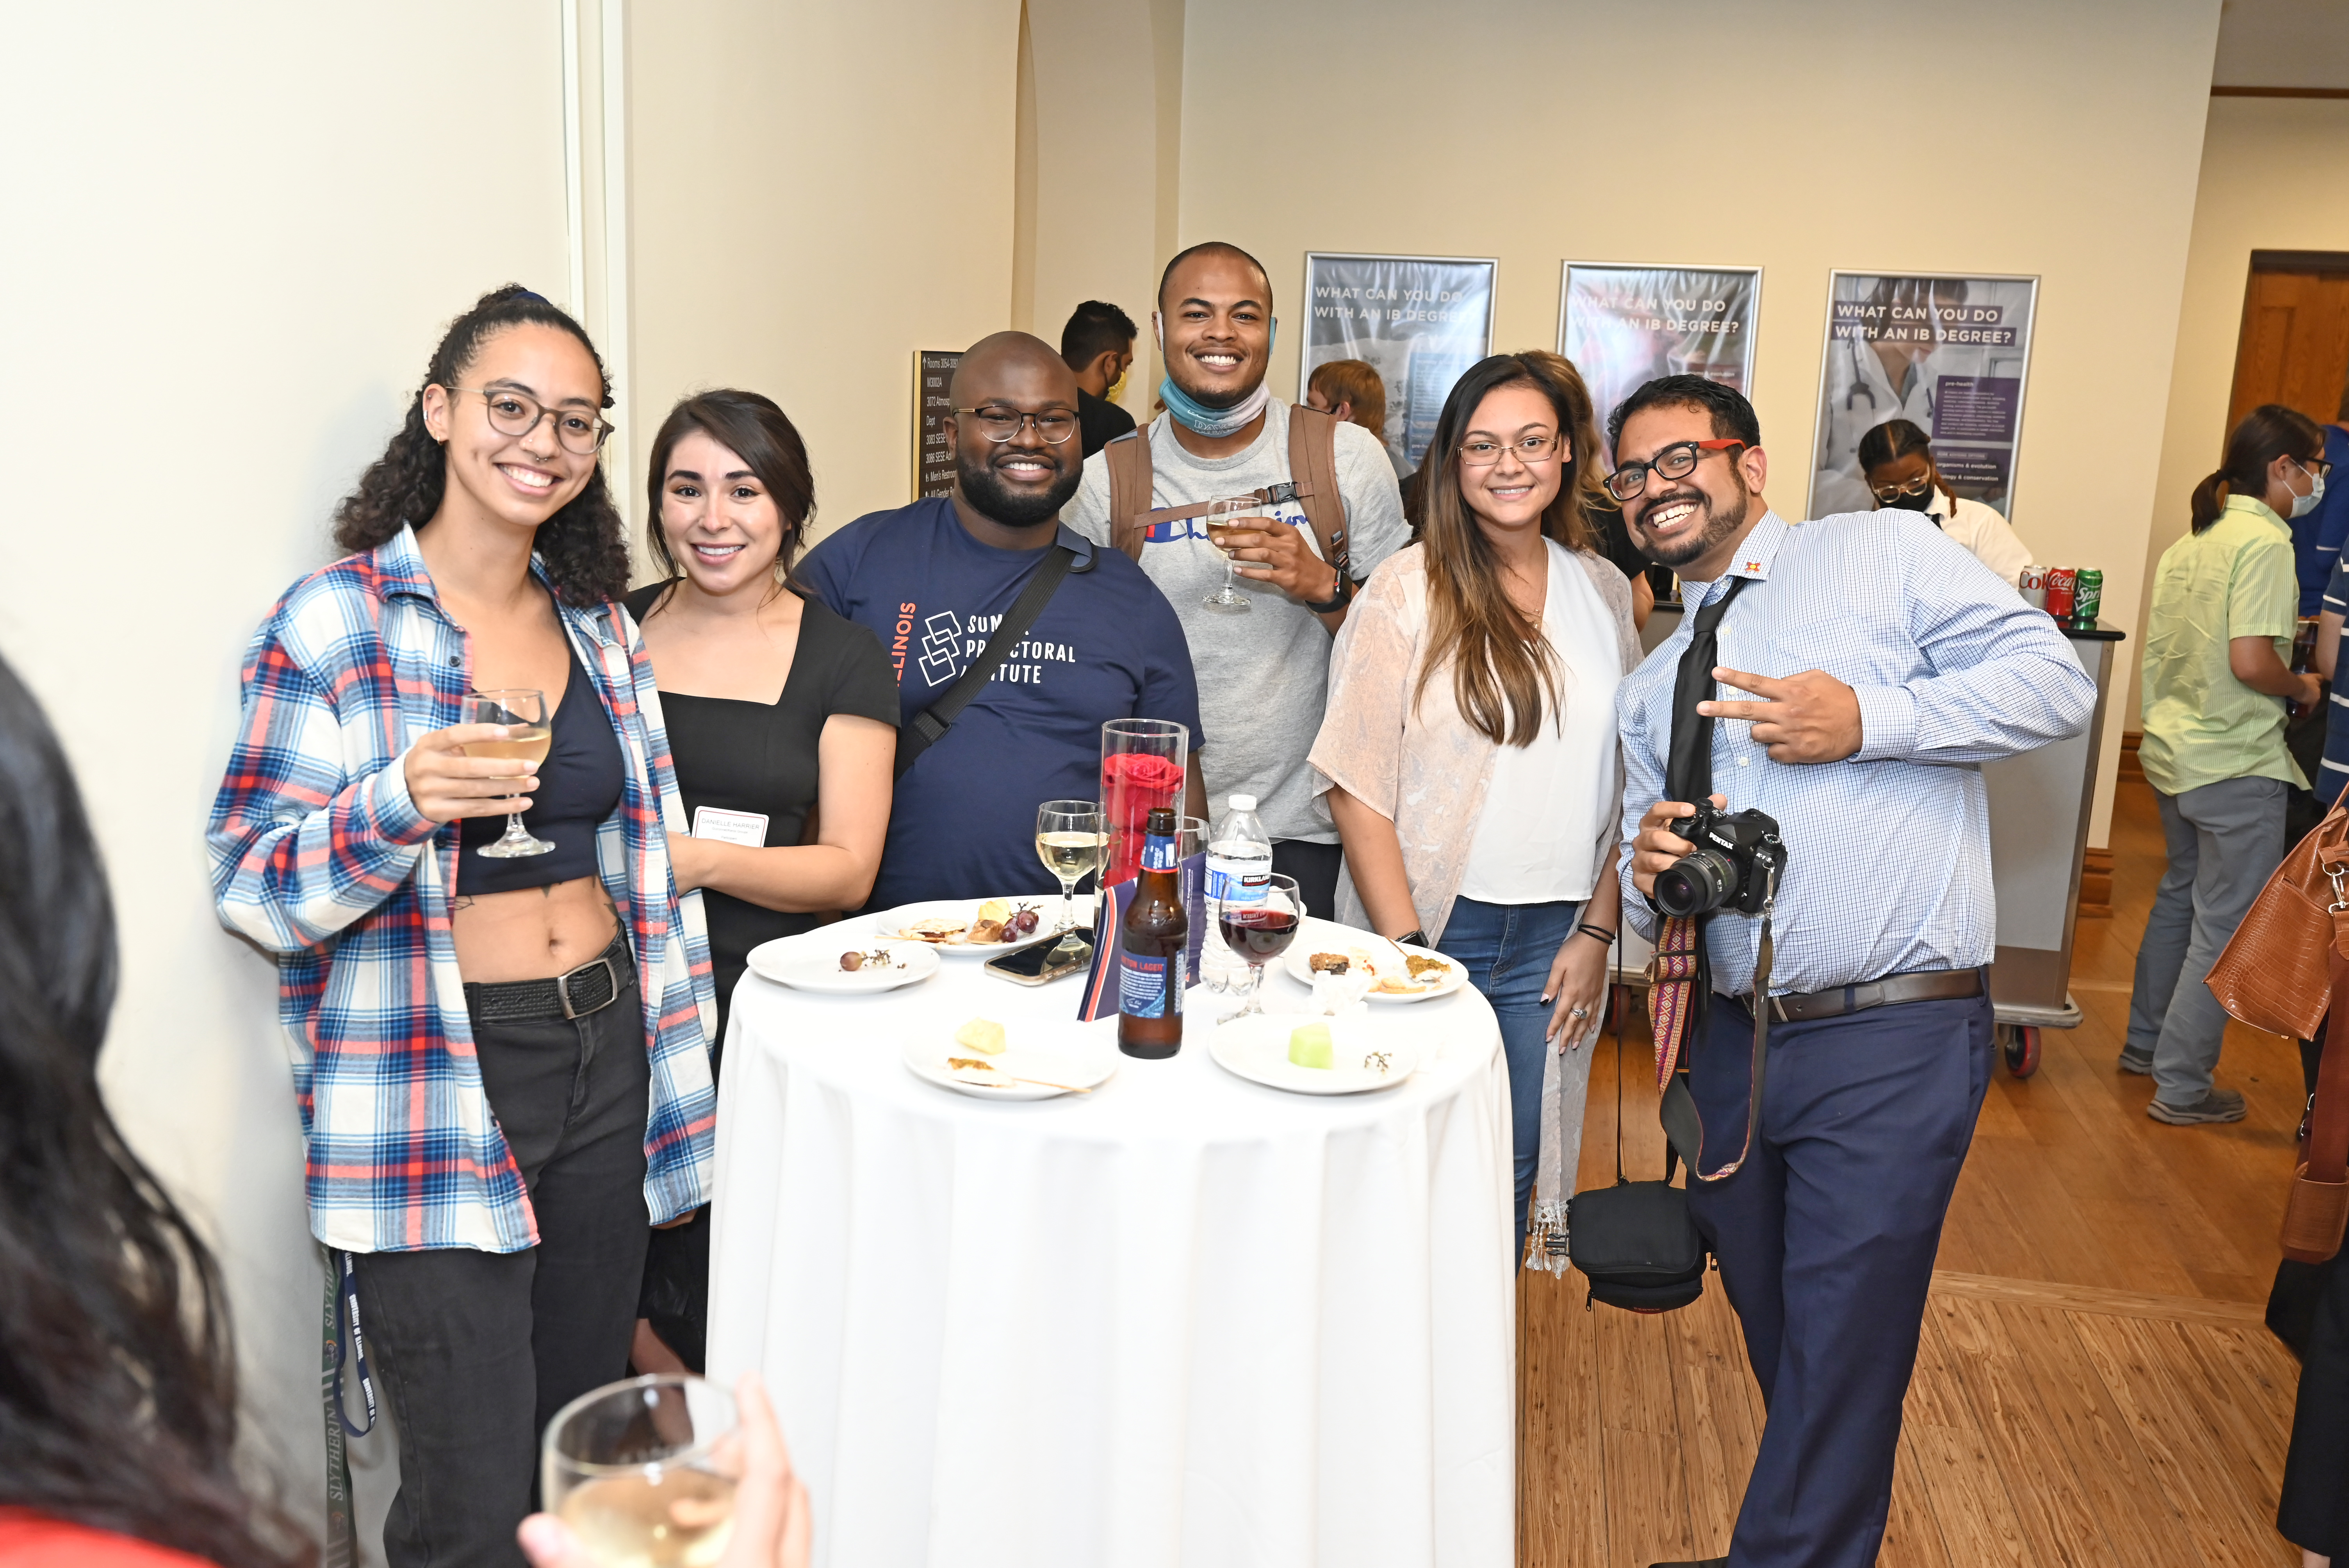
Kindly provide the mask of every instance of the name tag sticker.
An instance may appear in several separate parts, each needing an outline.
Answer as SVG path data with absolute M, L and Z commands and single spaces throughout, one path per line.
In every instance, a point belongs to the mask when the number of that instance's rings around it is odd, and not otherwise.
M 767 814 L 730 810 L 703 806 L 695 810 L 691 836 L 701 840 L 719 841 L 754 848 L 764 847 L 770 818 Z

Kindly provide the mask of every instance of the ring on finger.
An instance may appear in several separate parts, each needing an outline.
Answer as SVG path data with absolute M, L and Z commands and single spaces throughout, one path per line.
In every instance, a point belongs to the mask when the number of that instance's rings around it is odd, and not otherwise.
M 1577 1006 L 1569 1010 L 1569 1016 L 1578 1019 L 1581 1019 L 1588 1016 L 1588 1011 L 1586 1007 Z

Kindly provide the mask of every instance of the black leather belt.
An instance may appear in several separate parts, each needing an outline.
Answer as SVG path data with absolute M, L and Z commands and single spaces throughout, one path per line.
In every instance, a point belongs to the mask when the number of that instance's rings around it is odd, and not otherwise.
M 1982 993 L 1983 971 L 1976 968 L 1952 971 L 1923 971 L 1897 974 L 1871 982 L 1816 992 L 1781 995 L 1769 997 L 1770 1017 L 1778 1023 L 1816 1021 L 1899 1004 L 1931 1000 L 1968 998 Z M 1732 998 L 1751 1015 L 1751 995 Z
M 616 936 L 602 955 L 564 975 L 553 978 L 503 983 L 466 983 L 463 987 L 471 1018 L 481 1024 L 516 1024 L 576 1018 L 595 1013 L 612 1003 L 634 975 L 633 961 L 625 940 Z

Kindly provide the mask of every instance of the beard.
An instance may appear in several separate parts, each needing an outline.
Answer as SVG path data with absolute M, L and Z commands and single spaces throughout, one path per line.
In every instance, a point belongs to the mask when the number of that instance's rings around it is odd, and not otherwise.
M 1253 395 L 1263 381 L 1267 366 L 1259 368 L 1254 379 L 1237 390 L 1206 389 L 1192 385 L 1189 379 L 1190 363 L 1187 354 L 1179 354 L 1167 358 L 1167 376 L 1184 394 L 1204 407 L 1219 411 L 1235 407 Z
M 1642 526 L 1634 527 L 1635 542 L 1652 562 L 1677 569 L 1701 558 L 1746 524 L 1754 494 L 1733 468 L 1731 476 L 1739 492 L 1734 502 L 1718 508 L 1711 496 L 1694 488 L 1670 492 L 1642 511 Z M 1694 501 L 1704 522 L 1697 534 L 1671 545 L 1658 545 L 1648 540 L 1643 524 L 1645 517 L 1664 506 L 1682 500 Z
M 1027 528 L 1054 521 L 1082 483 L 1082 468 L 1071 466 L 1057 454 L 1047 450 L 1039 459 L 1055 465 L 1056 477 L 1050 487 L 1041 492 L 1011 487 L 994 473 L 992 450 L 976 456 L 966 446 L 957 456 L 957 473 L 962 495 L 977 511 L 992 521 L 1006 527 Z

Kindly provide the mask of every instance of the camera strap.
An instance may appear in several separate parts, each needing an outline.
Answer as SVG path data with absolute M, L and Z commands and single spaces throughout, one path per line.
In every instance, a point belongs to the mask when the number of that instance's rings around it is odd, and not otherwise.
M 1670 1146 L 1679 1153 L 1694 1181 L 1715 1182 L 1734 1174 L 1750 1156 L 1761 1115 L 1765 1074 L 1769 987 L 1774 957 L 1773 918 L 1777 872 L 1773 866 L 1764 901 L 1754 970 L 1752 1014 L 1754 1026 L 1748 1113 L 1744 1144 L 1738 1156 L 1716 1171 L 1705 1172 L 1702 1161 L 1704 1127 L 1684 1073 L 1675 1073 L 1664 1090 L 1659 1115 Z

